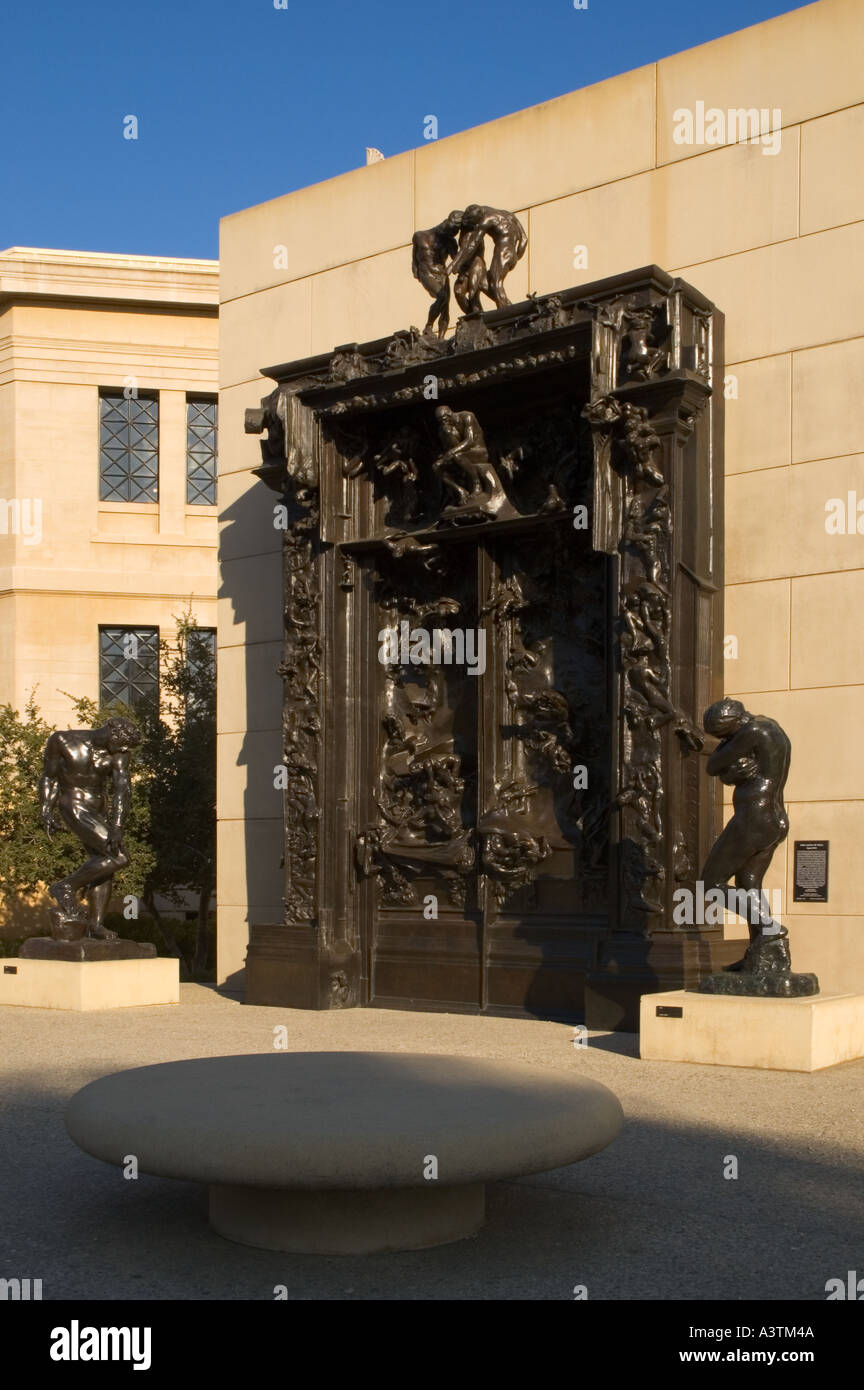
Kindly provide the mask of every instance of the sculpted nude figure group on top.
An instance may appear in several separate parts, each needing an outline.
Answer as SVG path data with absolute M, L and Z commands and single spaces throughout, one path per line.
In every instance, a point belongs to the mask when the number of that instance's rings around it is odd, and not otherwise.
M 442 222 L 433 228 L 416 232 L 412 239 L 412 270 L 414 275 L 433 298 L 424 332 L 442 338 L 448 330 L 450 313 L 450 274 L 454 275 L 454 292 L 458 304 L 466 315 L 482 309 L 481 295 L 485 294 L 498 309 L 510 303 L 503 286 L 504 278 L 523 255 L 527 245 L 527 234 L 515 214 L 483 205 L 471 205 L 463 211 L 454 211 Z M 484 243 L 488 235 L 493 247 L 492 257 L 488 268 L 484 258 Z

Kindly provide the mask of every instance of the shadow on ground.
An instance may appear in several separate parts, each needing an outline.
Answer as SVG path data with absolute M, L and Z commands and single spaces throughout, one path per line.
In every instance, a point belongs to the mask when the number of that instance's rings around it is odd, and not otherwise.
M 576 1285 L 586 1285 L 589 1299 L 823 1300 L 826 1281 L 863 1265 L 864 1189 L 859 1155 L 825 1153 L 815 1136 L 809 1147 L 745 1137 L 733 1143 L 734 1116 L 725 1128 L 630 1119 L 618 1140 L 601 1155 L 567 1168 L 488 1188 L 488 1224 L 478 1237 L 428 1251 L 341 1258 L 285 1255 L 237 1246 L 212 1233 L 207 1223 L 206 1189 L 197 1185 L 142 1176 L 136 1182 L 78 1150 L 64 1132 L 62 1115 L 67 1097 L 94 1075 L 117 1068 L 86 1065 L 65 1072 L 63 1088 L 37 1090 L 22 1076 L 4 1085 L 0 1196 L 4 1215 L 0 1277 L 42 1278 L 44 1299 L 189 1300 L 273 1300 L 276 1286 L 285 1285 L 289 1300 L 569 1300 Z M 723 1178 L 731 1155 L 738 1159 L 738 1179 Z

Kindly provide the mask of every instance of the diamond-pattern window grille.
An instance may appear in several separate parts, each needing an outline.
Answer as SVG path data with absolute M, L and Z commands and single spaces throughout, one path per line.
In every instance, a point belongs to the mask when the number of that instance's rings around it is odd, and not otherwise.
M 217 633 L 215 628 L 209 628 L 199 627 L 194 630 L 194 640 L 187 645 L 187 661 L 196 670 L 203 665 L 207 660 L 215 662 L 217 653 L 216 640 Z M 199 643 L 201 650 L 196 650 Z
M 100 700 L 104 706 L 119 700 L 135 709 L 148 706 L 152 709 L 158 707 L 159 679 L 159 629 L 152 627 L 101 627 L 99 632 L 100 642 Z
M 187 665 L 194 681 L 202 680 L 205 675 L 208 677 L 206 685 L 212 688 L 210 680 L 215 680 L 217 653 L 216 628 L 196 628 L 189 635 L 185 651 Z M 189 712 L 203 714 L 209 702 L 206 698 L 201 698 L 200 693 L 198 698 L 190 696 L 188 707 Z
M 205 398 L 187 398 L 187 505 L 212 505 L 216 503 L 217 455 L 217 401 Z
M 126 398 L 122 392 L 102 392 L 100 396 L 100 499 L 106 501 L 158 502 L 158 398 L 141 396 Z

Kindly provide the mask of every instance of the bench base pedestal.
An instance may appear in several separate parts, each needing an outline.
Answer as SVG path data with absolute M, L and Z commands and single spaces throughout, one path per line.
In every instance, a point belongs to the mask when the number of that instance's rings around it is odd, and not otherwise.
M 477 1232 L 485 1220 L 485 1187 L 483 1183 L 441 1187 L 432 1179 L 425 1188 L 409 1187 L 351 1191 L 301 1191 L 246 1187 L 210 1186 L 209 1221 L 214 1230 L 223 1237 L 245 1245 L 293 1253 L 332 1255 L 351 1255 L 427 1248 L 463 1239 Z

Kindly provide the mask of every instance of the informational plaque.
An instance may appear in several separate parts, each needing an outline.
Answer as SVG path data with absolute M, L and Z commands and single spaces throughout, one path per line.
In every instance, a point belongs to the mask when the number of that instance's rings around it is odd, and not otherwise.
M 809 902 L 826 903 L 828 899 L 828 862 L 829 842 L 825 840 L 801 841 L 795 840 L 794 845 L 794 878 L 793 901 L 798 902 Z

